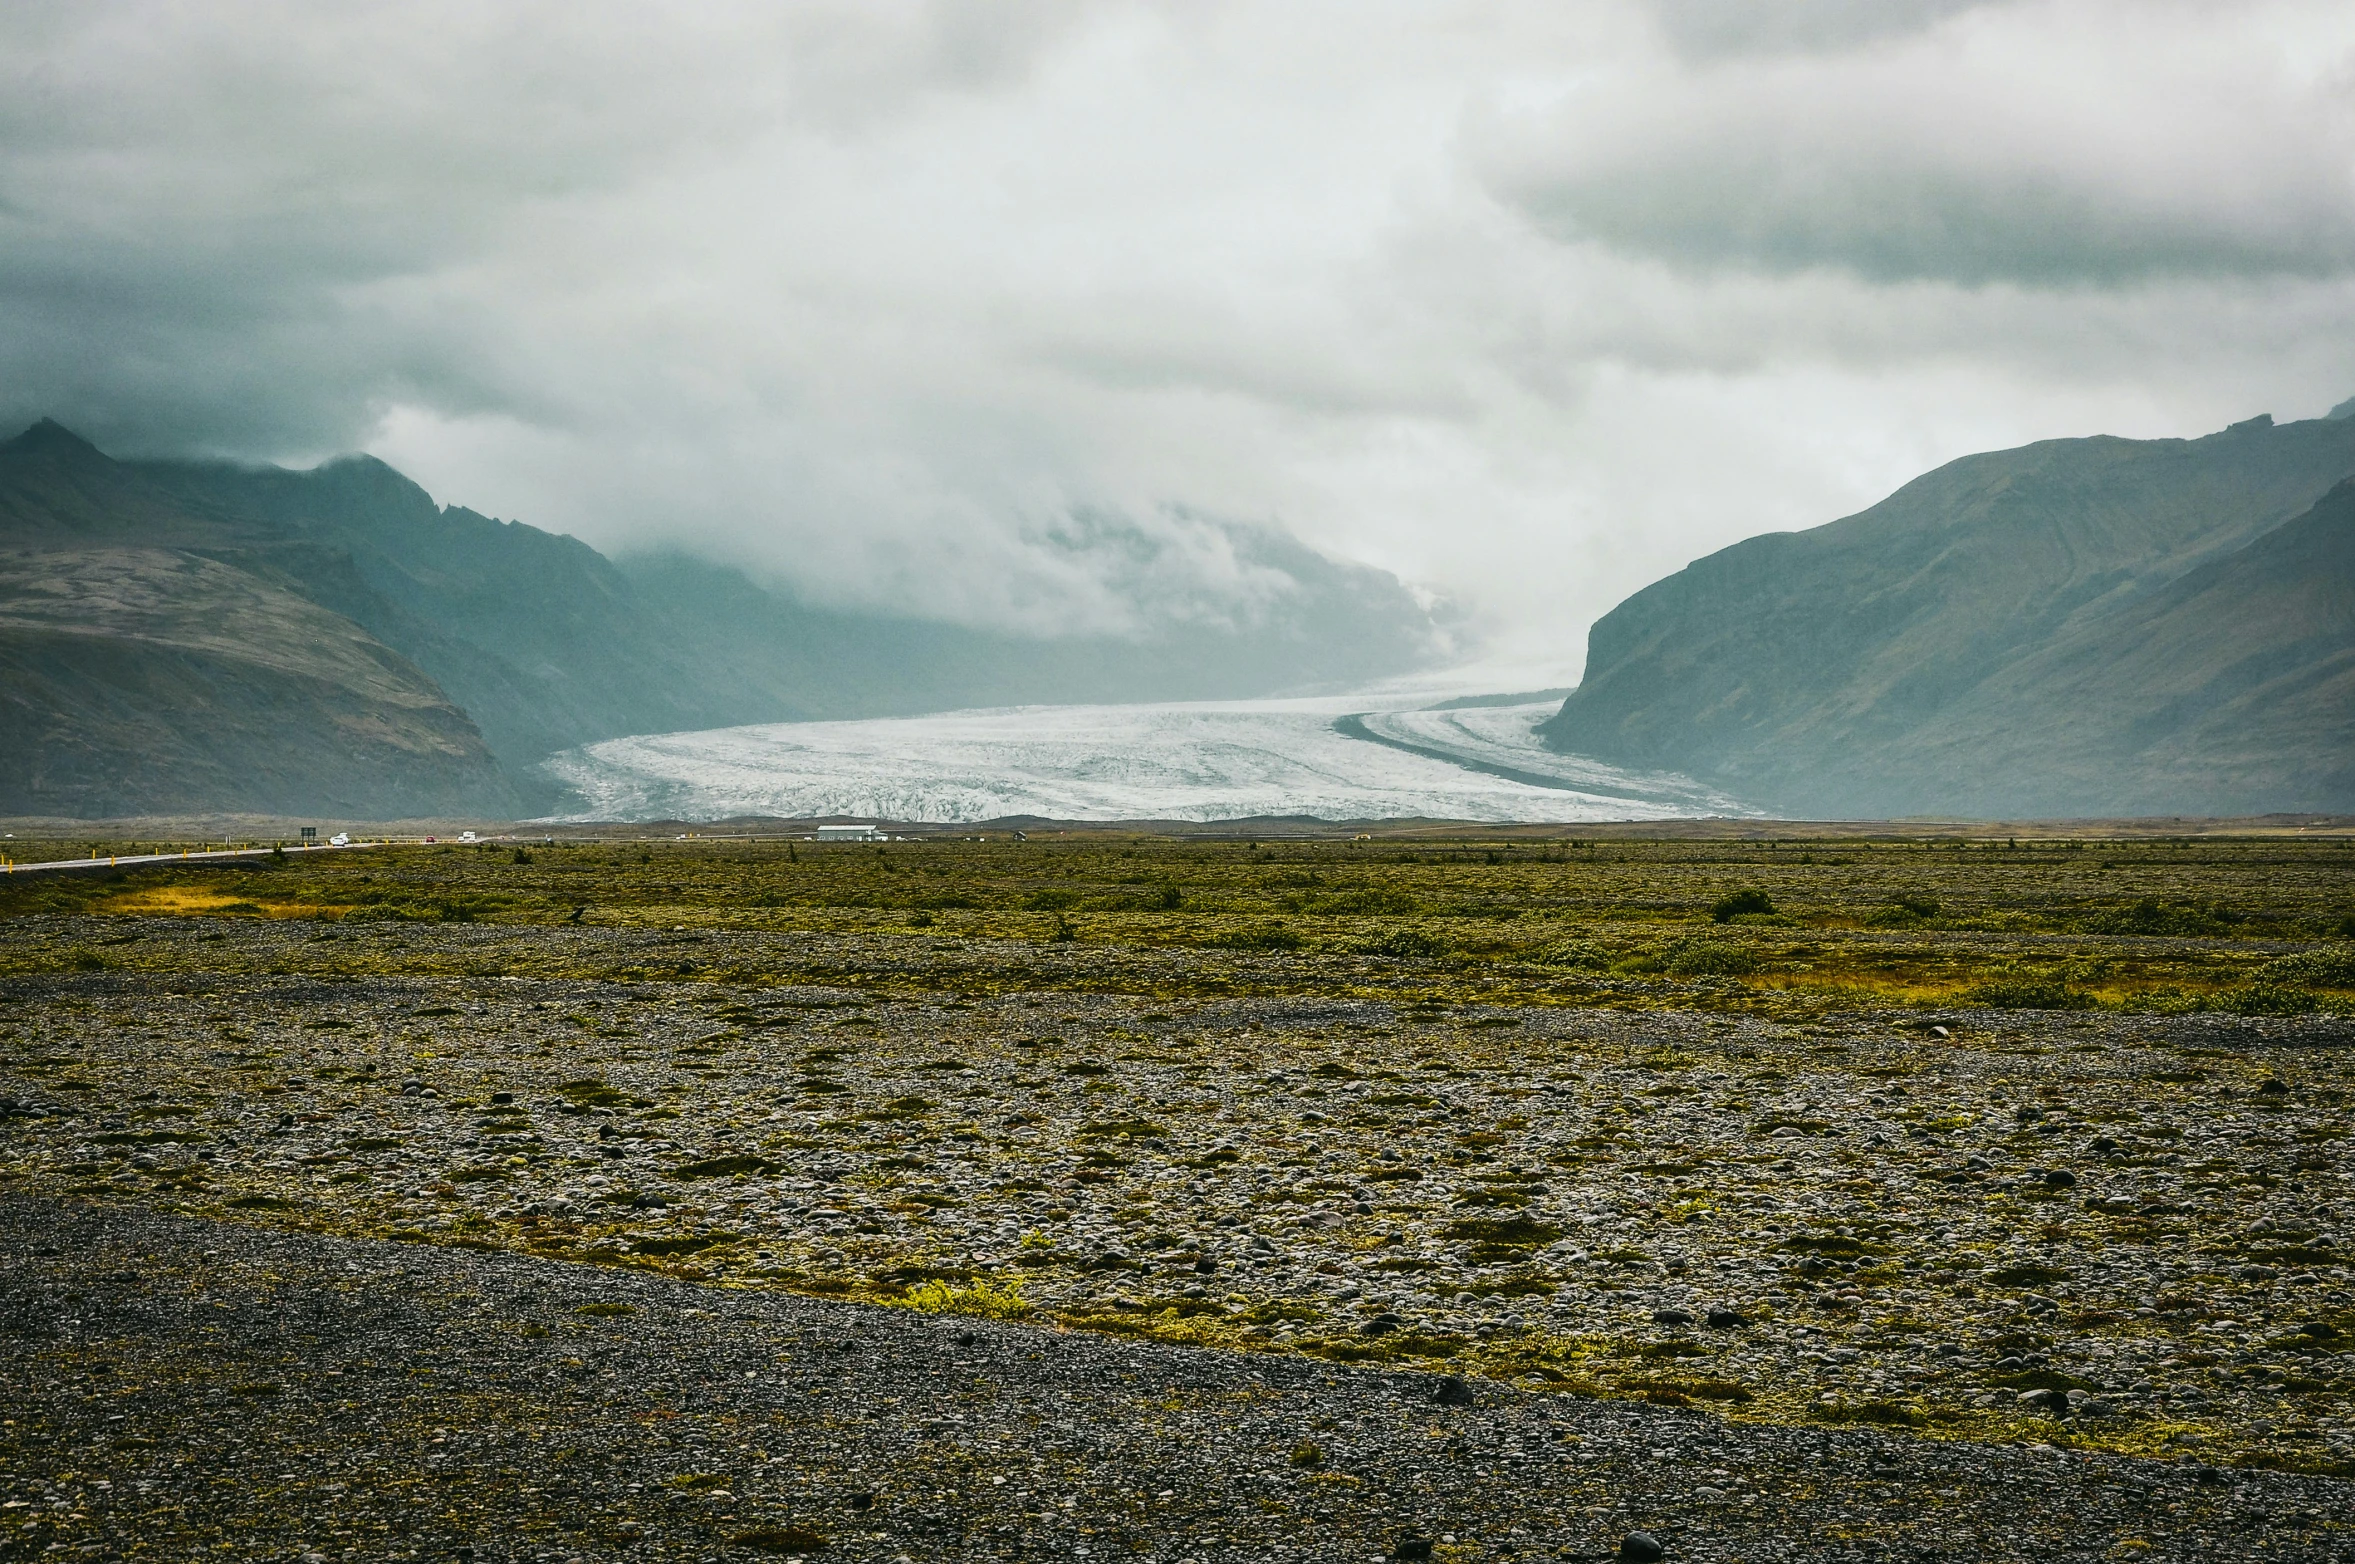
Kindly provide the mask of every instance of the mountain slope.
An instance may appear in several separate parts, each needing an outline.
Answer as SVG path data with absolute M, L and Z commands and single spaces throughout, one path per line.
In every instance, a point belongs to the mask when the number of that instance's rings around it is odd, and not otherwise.
M 2145 621 L 2163 591 L 2264 538 L 2355 470 L 2355 420 L 2329 419 L 2279 426 L 2260 418 L 2196 441 L 2063 440 L 1965 458 L 1915 481 L 1864 513 L 1807 532 L 1750 538 L 1632 596 L 1592 629 L 1587 679 L 1543 730 L 1553 746 L 1614 762 L 1683 770 L 1769 807 L 1805 814 L 2219 812 L 2322 807 L 2321 797 L 2269 766 L 2318 753 L 2330 699 L 2328 683 L 2244 692 L 2241 706 L 2151 708 L 2133 681 L 2159 677 L 2158 663 L 2124 661 L 2133 626 L 2177 649 L 2166 677 L 2189 690 L 2233 642 L 2266 635 L 2253 565 L 2228 610 L 2250 621 L 2195 635 L 2192 617 Z M 2258 745 L 2260 730 L 2275 735 L 2271 763 L 2217 770 L 2236 744 Z M 2131 732 L 2082 707 L 2097 696 L 2146 712 Z
M 277 586 L 199 555 L 174 550 L 100 547 L 75 550 L 0 549 L 0 730 L 0 811 L 41 815 L 95 815 L 233 809 L 384 817 L 459 809 L 504 811 L 514 800 L 474 725 L 419 671 L 354 625 Z
M 2098 793 L 2117 814 L 2244 813 L 2259 803 L 2273 810 L 2342 810 L 2355 800 L 2355 483 L 2342 483 L 2306 514 L 2011 665 L 1911 737 L 1916 764 L 2014 815 L 2068 813 L 2074 800 Z M 2021 722 L 2017 714 L 2039 709 L 2066 711 L 2066 723 Z
M 705 724 L 730 707 L 728 668 L 695 677 L 612 563 L 578 540 L 436 504 L 422 488 L 374 458 L 357 456 L 302 472 L 206 463 L 157 462 L 124 464 L 191 512 L 225 525 L 256 524 L 268 538 L 257 554 L 299 580 L 304 593 L 362 625 L 417 663 L 470 712 L 500 757 L 518 772 L 544 754 L 597 736 Z

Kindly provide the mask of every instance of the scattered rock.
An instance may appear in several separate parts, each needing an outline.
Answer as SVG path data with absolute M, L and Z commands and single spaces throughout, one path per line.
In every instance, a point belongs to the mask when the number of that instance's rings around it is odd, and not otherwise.
M 322 1038 L 265 967 L 238 1003 L 246 1050 L 214 1052 L 146 1022 L 160 991 L 133 974 L 73 999 L 15 995 L 27 1048 L 76 1054 L 77 1101 L 5 1118 L 11 1196 L 81 1191 L 349 1232 L 658 1268 L 687 1279 L 873 1297 L 899 1268 L 1021 1280 L 1038 1320 L 1111 1316 L 1149 1336 L 1212 1321 L 1258 1351 L 1511 1380 L 1562 1339 L 1599 1332 L 1620 1351 L 1740 1346 L 1741 1364 L 1598 1361 L 1591 1383 L 1608 1399 L 1707 1377 L 1771 1418 L 1822 1396 L 1959 1417 L 1962 1438 L 1981 1437 L 2026 1386 L 1985 1380 L 2035 1370 L 2138 1389 L 2093 1397 L 2123 1417 L 2190 1418 L 2218 1448 L 2347 1461 L 2336 1359 L 2273 1380 L 2199 1363 L 2215 1308 L 2335 1319 L 2347 1306 L 2347 1235 L 2315 1231 L 2315 1212 L 2344 1209 L 2345 1168 L 2327 1154 L 2344 1112 L 2320 1091 L 2258 1092 L 2266 1066 L 2210 1048 L 2241 1022 L 2099 1015 L 2009 1022 L 2020 1036 L 1955 1047 L 1720 1018 L 1605 1013 L 1527 1019 L 1510 1041 L 1465 1035 L 1435 1064 L 1425 1024 L 1366 1006 L 1351 1029 L 1284 1034 L 1280 1001 L 1238 996 L 1164 1028 L 1123 995 L 1057 996 L 1061 1057 L 1102 1062 L 1084 1090 L 1023 1044 L 1042 1028 L 1031 997 L 909 998 L 849 981 L 836 991 L 516 977 L 509 997 L 454 1005 L 430 1063 L 448 1105 L 420 1077 L 370 1076 L 366 1034 L 400 1036 L 479 979 L 355 977 L 338 988 L 347 1037 Z M 1871 1323 L 1901 1317 L 1967 1336 L 2017 1306 L 2035 1345 L 1949 1360 Z M 1274 1089 L 1227 1058 L 1277 1040 L 1389 1078 L 1320 1085 L 1304 1063 Z M 1639 1159 L 1723 1169 L 1713 1213 L 1681 1221 Z M 2137 1195 L 2087 1192 L 2081 1212 L 2019 1196 L 2110 1180 L 2125 1161 Z M 2088 1353 L 2078 1316 L 2142 1320 L 2112 1355 Z M 400 931 L 456 966 L 484 931 Z M 0 1062 L 9 1103 L 46 1102 L 53 1083 Z M 737 1153 L 745 1171 L 671 1183 L 663 1171 Z M 575 1037 L 580 1014 L 620 1041 L 591 1065 Z M 1817 1357 L 1834 1343 L 1785 1327 L 1804 1321 L 1854 1342 L 1856 1361 Z M 184 1119 L 104 1110 L 154 1102 L 203 1104 Z M 1111 1259 L 1134 1296 L 1113 1303 L 1094 1258 Z M 2273 1067 L 2306 1071 L 2306 1042 L 2284 1038 Z M 1700 1317 L 1715 1339 L 1645 1342 Z M 1436 1132 L 1467 1153 L 1401 1158 Z M 1656 1069 L 1645 1052 L 1675 1047 L 1695 1065 Z M 260 941 L 318 932 L 298 924 L 250 931 Z M 2085 1176 L 2047 1165 L 2084 1145 Z M 207 1137 L 200 1151 L 158 1139 L 186 1128 Z M 1714 1072 L 1760 1081 L 1721 1093 Z M 1608 1147 L 1582 1142 L 1624 1117 Z M 1508 1102 L 1506 1080 L 1543 1090 Z M 1182 1031 L 1184 1045 L 1127 1041 Z
M 1625 1564 L 1654 1564 L 1665 1557 L 1665 1547 L 1648 1532 L 1638 1531 L 1629 1533 L 1622 1539 L 1617 1556 Z

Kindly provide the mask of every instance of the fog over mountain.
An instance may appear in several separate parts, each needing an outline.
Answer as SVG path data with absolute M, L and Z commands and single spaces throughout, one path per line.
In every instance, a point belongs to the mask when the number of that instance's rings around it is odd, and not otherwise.
M 1743 537 L 1852 512 L 1949 459 L 2069 432 L 2191 438 L 2262 409 L 2311 418 L 2355 386 L 2355 11 L 2323 0 L 1835 0 L 1404 4 L 1370 26 L 1357 6 L 1042 0 L 846 0 L 648 9 L 596 3 L 168 6 L 157 0 L 35 0 L 0 13 L 0 427 L 52 416 L 114 455 L 309 464 L 357 449 L 472 507 L 575 535 L 611 558 L 666 551 L 737 568 L 807 604 L 1021 634 L 1126 636 L 1252 597 L 1260 566 L 1231 524 L 1399 575 L 1508 650 L 1575 661 L 1578 630 L 1640 586 Z

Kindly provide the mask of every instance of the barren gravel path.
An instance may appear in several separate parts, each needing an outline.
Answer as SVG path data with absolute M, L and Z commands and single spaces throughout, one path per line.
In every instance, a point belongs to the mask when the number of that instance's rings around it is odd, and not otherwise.
M 336 1238 L 23 1195 L 0 1207 L 0 1557 L 718 1559 L 822 1550 L 822 1559 L 1088 1558 L 1092 1560 L 1609 1558 L 1640 1530 L 1676 1559 L 2355 1558 L 2355 1484 L 2333 1479 L 1825 1429 L 1741 1425 L 1683 1409 L 1529 1394 L 1477 1382 L 1452 1399 L 1437 1377 L 1185 1349 L 694 1283 L 514 1255 Z

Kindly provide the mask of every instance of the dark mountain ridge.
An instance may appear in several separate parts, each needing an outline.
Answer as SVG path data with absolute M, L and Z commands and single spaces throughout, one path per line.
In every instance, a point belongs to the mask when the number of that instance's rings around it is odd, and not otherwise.
M 347 457 L 307 471 L 188 461 L 117 461 L 47 420 L 0 446 L 0 670 L 16 732 L 35 736 L 0 767 L 0 811 L 71 815 L 217 807 L 379 814 L 552 809 L 561 795 L 533 766 L 552 751 L 623 734 L 799 719 L 910 714 L 978 704 L 1240 696 L 1392 673 L 1427 660 L 1440 641 L 1432 620 L 1393 577 L 1335 563 L 1275 537 L 1249 537 L 1291 584 L 1276 610 L 1226 623 L 1170 624 L 1139 639 L 1034 637 L 800 604 L 727 567 L 673 554 L 610 560 L 579 540 L 435 502 L 421 487 L 373 457 Z M 233 599 L 273 622 L 281 652 L 307 636 L 365 658 L 399 687 L 359 680 L 359 664 L 344 656 L 334 699 L 373 713 L 393 752 L 327 741 L 359 719 L 329 720 L 298 659 L 257 662 L 216 641 L 199 647 L 160 628 L 197 623 Z M 72 610 L 128 567 L 101 557 L 127 549 L 145 556 L 140 611 L 78 626 Z M 142 754 L 183 755 L 198 743 L 218 752 L 206 765 L 147 765 Z
M 1682 770 L 1777 811 L 1826 817 L 2206 814 L 2350 808 L 2349 687 L 2339 660 L 2354 640 L 2344 542 L 2351 506 L 2339 482 L 2355 472 L 2355 419 L 2336 417 L 2282 425 L 2260 417 L 2198 440 L 2064 439 L 1960 459 L 1916 480 L 1865 512 L 1812 530 L 1749 538 L 1637 593 L 1593 626 L 1586 679 L 1542 731 L 1554 746 L 1621 764 Z
M 198 516 L 58 426 L 46 423 L 0 446 L 0 729 L 0 809 L 39 814 L 117 814 L 238 802 L 247 809 L 402 814 L 423 800 L 462 810 L 511 811 L 521 800 L 469 718 L 410 661 L 348 619 L 317 603 L 279 568 L 241 569 L 235 560 L 264 546 L 268 531 L 247 519 Z

